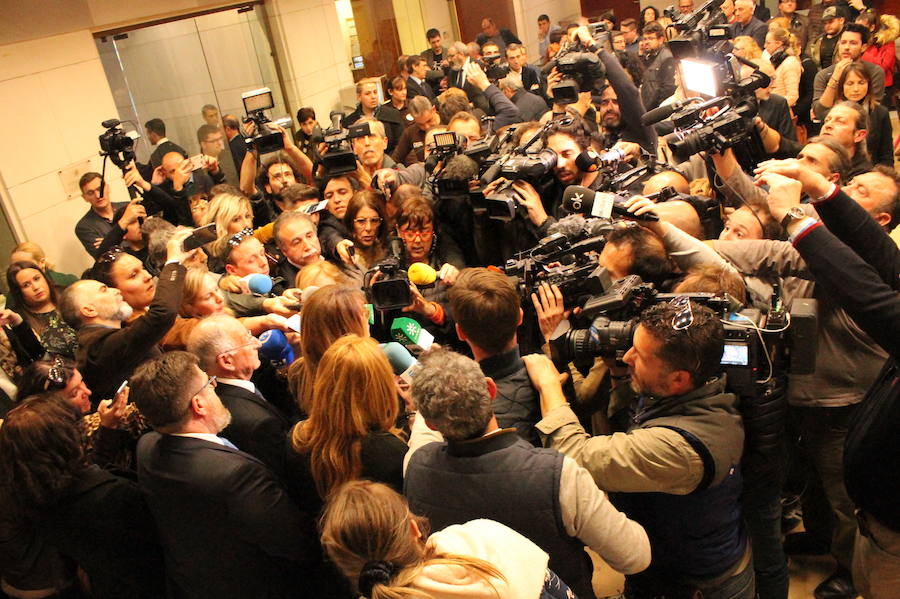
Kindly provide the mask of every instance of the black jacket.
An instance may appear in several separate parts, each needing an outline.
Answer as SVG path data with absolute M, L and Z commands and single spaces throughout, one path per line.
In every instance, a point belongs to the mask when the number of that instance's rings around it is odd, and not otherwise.
M 415 97 L 421 95 L 426 96 L 433 104 L 435 100 L 435 95 L 430 85 L 427 81 L 422 81 L 421 84 L 416 82 L 412 77 L 406 79 L 407 89 L 407 103 Z
M 43 536 L 65 555 L 77 562 L 89 576 L 93 597 L 115 599 L 122 597 L 155 598 L 163 596 L 165 591 L 162 550 L 158 540 L 155 524 L 136 483 L 92 465 L 80 473 L 66 492 L 50 512 L 42 515 L 38 525 Z
M 95 406 L 100 400 L 112 398 L 117 387 L 130 376 L 139 364 L 160 354 L 158 345 L 174 323 L 181 303 L 186 268 L 180 264 L 169 264 L 164 267 L 160 274 L 155 295 L 147 313 L 120 329 L 116 329 L 97 325 L 81 326 L 77 335 L 79 346 L 76 352 L 76 363 L 87 385 L 92 391 L 92 402 Z
M 509 351 L 480 360 L 479 364 L 486 377 L 491 377 L 497 385 L 497 393 L 492 405 L 498 423 L 501 428 L 515 427 L 519 436 L 537 446 L 541 446 L 534 426 L 540 419 L 540 408 L 538 395 L 531 382 L 517 347 Z
M 817 284 L 823 286 L 860 327 L 888 352 L 890 356 L 877 380 L 868 391 L 850 425 L 844 452 L 844 476 L 848 493 L 856 506 L 900 534 L 900 512 L 896 507 L 896 498 L 900 492 L 900 445 L 895 440 L 900 425 L 900 292 L 900 249 L 862 207 L 841 191 L 832 199 L 816 203 L 816 208 L 825 226 L 814 226 L 793 242 L 816 278 Z
M 675 60 L 671 52 L 667 47 L 663 46 L 655 55 L 646 58 L 642 58 L 645 69 L 641 87 L 641 97 L 644 107 L 658 107 L 661 103 L 675 92 Z
M 154 169 L 160 165 L 163 157 L 168 153 L 173 152 L 178 152 L 186 159 L 188 156 L 187 152 L 180 146 L 170 140 L 166 140 L 166 141 L 158 145 L 150 156 L 150 165 L 151 169 Z
M 319 552 L 311 521 L 304 518 L 283 490 L 274 474 L 253 456 L 203 439 L 150 432 L 138 443 L 138 472 L 139 484 L 157 524 L 165 556 L 168 596 L 175 598 L 240 597 L 316 597 L 314 580 L 318 571 Z
M 283 448 L 282 439 L 290 424 L 278 409 L 261 396 L 237 386 L 220 382 L 215 389 L 223 404 L 231 413 L 231 423 L 219 434 L 232 442 L 241 450 L 254 456 L 267 465 L 280 477 L 283 473 Z

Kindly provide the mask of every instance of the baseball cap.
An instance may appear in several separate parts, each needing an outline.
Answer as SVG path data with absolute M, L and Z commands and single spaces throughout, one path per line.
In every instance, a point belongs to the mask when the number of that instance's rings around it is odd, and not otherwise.
M 827 21 L 836 18 L 843 18 L 844 16 L 835 5 L 827 8 L 823 12 L 822 17 L 822 21 Z

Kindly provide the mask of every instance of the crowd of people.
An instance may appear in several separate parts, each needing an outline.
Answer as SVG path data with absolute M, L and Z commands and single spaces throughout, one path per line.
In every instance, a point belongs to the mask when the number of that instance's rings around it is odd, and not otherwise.
M 832 554 L 835 570 L 815 590 L 816 599 L 893 598 L 900 583 L 900 371 L 900 250 L 891 234 L 900 219 L 900 189 L 891 124 L 900 20 L 854 1 L 829 0 L 799 13 L 796 0 L 779 0 L 776 15 L 750 0 L 680 1 L 668 15 L 648 6 L 636 20 L 601 14 L 605 28 L 538 17 L 538 49 L 486 18 L 476 41 L 448 43 L 432 28 L 423 54 L 397 57 L 395 72 L 356 83 L 358 104 L 335 131 L 306 106 L 298 111 L 295 133 L 270 122 L 282 149 L 261 155 L 252 141 L 259 125 L 204 105 L 195 158 L 169 138 L 160 117 L 144 124 L 153 154 L 121 169 L 132 199 L 115 202 L 103 174 L 87 172 L 78 183 L 89 208 L 73 230 L 94 264 L 78 276 L 59 272 L 38 244 L 23 241 L 8 258 L 6 307 L 0 310 L 0 588 L 8 597 L 372 597 L 595 598 L 593 553 L 625 577 L 623 598 L 787 599 L 791 556 Z M 699 8 L 732 33 L 722 57 L 734 80 L 725 97 L 746 79 L 764 82 L 735 105 L 729 97 L 698 117 L 707 126 L 740 113 L 739 142 L 716 140 L 684 154 L 685 112 L 699 102 L 676 39 Z M 729 335 L 743 327 L 755 349 L 735 358 Z M 787 363 L 775 334 L 794 338 Z M 637 288 L 639 311 L 620 316 Z M 648 111 L 668 105 L 668 117 L 651 119 Z

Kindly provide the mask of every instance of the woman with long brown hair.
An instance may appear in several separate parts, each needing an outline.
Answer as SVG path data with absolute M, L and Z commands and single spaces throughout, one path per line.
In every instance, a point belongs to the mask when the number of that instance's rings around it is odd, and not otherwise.
M 13 262 L 8 268 L 6 274 L 7 284 L 10 294 L 10 308 L 19 314 L 46 351 L 73 356 L 76 343 L 74 330 L 63 321 L 57 309 L 58 293 L 56 286 L 52 284 L 44 272 L 35 262 Z M 30 351 L 26 357 L 16 346 L 19 340 L 10 337 L 10 341 L 16 349 L 20 364 L 24 366 L 41 356 Z M 19 333 L 8 329 L 6 334 L 21 337 L 27 336 Z
M 360 289 L 347 286 L 329 285 L 314 291 L 304 303 L 300 328 L 302 357 L 298 359 L 289 367 L 287 376 L 289 387 L 302 412 L 308 414 L 318 365 L 326 351 L 337 339 L 346 334 L 354 334 L 365 337 L 369 336 L 368 312 L 365 306 L 365 297 Z
M 395 433 L 394 425 L 399 412 L 399 408 L 393 372 L 385 354 L 373 339 L 351 334 L 340 338 L 327 349 L 317 367 L 307 419 L 298 423 L 291 432 L 287 480 L 287 489 L 305 509 L 317 508 L 337 486 L 350 480 L 369 478 L 387 483 L 398 490 L 402 489 L 402 463 L 408 447 Z
M 352 481 L 338 488 L 329 501 L 322 519 L 322 545 L 329 557 L 362 596 L 373 599 L 403 599 L 407 598 L 454 599 L 462 597 L 474 599 L 550 599 L 570 596 L 568 587 L 547 567 L 549 556 L 530 540 L 500 523 L 481 519 L 448 527 L 429 536 L 428 519 L 412 514 L 405 499 L 386 485 L 365 481 Z

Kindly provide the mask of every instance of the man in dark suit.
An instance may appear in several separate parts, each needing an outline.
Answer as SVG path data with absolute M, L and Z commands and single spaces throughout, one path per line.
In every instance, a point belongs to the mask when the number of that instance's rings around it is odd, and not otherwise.
M 140 438 L 137 451 L 139 484 L 157 524 L 165 555 L 168 596 L 184 598 L 229 597 L 279 597 L 318 596 L 313 591 L 319 552 L 311 527 L 285 493 L 274 474 L 263 463 L 218 434 L 229 425 L 232 416 L 216 394 L 215 379 L 200 371 L 194 355 L 176 350 L 143 364 L 131 379 L 131 397 L 154 430 Z
M 152 145 L 156 146 L 150 158 L 150 165 L 153 170 L 161 164 L 163 156 L 170 152 L 177 152 L 181 154 L 183 158 L 189 157 L 184 149 L 170 140 L 166 136 L 166 127 L 164 122 L 160 118 L 155 118 L 145 122 L 145 127 L 147 138 Z
M 245 138 L 240 129 L 240 122 L 235 115 L 227 114 L 223 119 L 223 124 L 225 135 L 228 141 L 228 146 L 237 172 L 240 172 L 247 149 Z
M 413 55 L 408 58 L 407 63 L 410 75 L 406 82 L 407 84 L 407 102 L 416 96 L 423 95 L 427 97 L 433 103 L 435 100 L 435 95 L 430 85 L 425 79 L 428 71 L 428 63 L 426 59 L 419 55 Z
M 250 379 L 261 364 L 258 353 L 260 342 L 234 317 L 226 315 L 216 315 L 203 319 L 188 336 L 187 349 L 198 358 L 199 364 L 206 374 L 217 378 L 217 392 L 222 402 L 232 415 L 231 422 L 222 432 L 222 436 L 266 464 L 280 476 L 283 472 L 284 437 L 289 427 L 289 423 L 275 406 L 265 399 Z
M 521 86 L 524 90 L 542 98 L 547 103 L 549 99 L 546 95 L 546 83 L 543 79 L 539 70 L 528 63 L 528 57 L 525 47 L 519 44 L 512 43 L 506 48 L 506 55 L 509 66 L 509 72 L 508 76 L 521 82 Z

